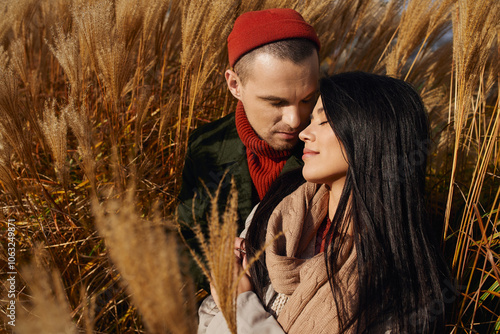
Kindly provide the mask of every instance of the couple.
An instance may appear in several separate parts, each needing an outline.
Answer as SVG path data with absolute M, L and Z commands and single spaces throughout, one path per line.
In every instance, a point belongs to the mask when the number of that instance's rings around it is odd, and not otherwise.
M 359 72 L 339 74 L 321 80 L 319 85 L 320 97 L 316 100 L 315 75 L 311 68 L 317 66 L 317 51 L 319 42 L 310 31 L 300 36 L 276 38 L 301 38 L 312 42 L 314 53 L 302 53 L 302 59 L 287 61 L 293 70 L 282 69 L 276 76 L 289 77 L 279 87 L 288 98 L 270 94 L 261 94 L 262 85 L 256 85 L 256 65 L 265 68 L 281 57 L 268 53 L 258 53 L 248 60 L 240 57 L 248 53 L 246 41 L 235 45 L 233 38 L 241 16 L 228 40 L 230 62 L 234 69 L 226 72 L 229 89 L 241 101 L 233 119 L 239 137 L 246 149 L 246 163 L 260 202 L 250 215 L 243 232 L 245 252 L 241 258 L 241 265 L 253 257 L 264 244 L 282 233 L 250 269 L 250 274 L 241 280 L 238 288 L 237 313 L 238 333 L 440 333 L 443 329 L 444 298 L 440 285 L 446 276 L 446 268 L 425 218 L 424 187 L 428 127 L 426 114 L 420 98 L 411 86 L 400 80 Z M 227 328 L 211 296 L 200 307 L 200 333 L 223 333 Z M 276 124 L 288 124 L 290 129 L 300 129 L 299 138 L 304 144 L 302 151 L 303 168 L 281 173 L 297 154 L 293 149 L 294 131 L 274 131 L 266 126 L 277 114 L 272 108 L 279 110 L 281 117 Z M 280 23 L 281 30 L 295 33 L 309 28 L 296 17 L 292 23 L 287 19 Z M 274 156 L 265 155 L 260 151 L 252 148 L 258 140 L 270 144 L 262 149 L 278 154 Z M 261 12 L 253 12 L 253 21 L 258 30 L 270 20 L 256 21 L 255 16 L 263 17 Z M 296 14 L 272 10 L 273 19 Z M 265 175 L 267 171 L 281 175 L 275 182 Z M 258 133 L 248 140 L 248 127 Z M 266 104 L 273 106 L 269 111 L 264 108 Z

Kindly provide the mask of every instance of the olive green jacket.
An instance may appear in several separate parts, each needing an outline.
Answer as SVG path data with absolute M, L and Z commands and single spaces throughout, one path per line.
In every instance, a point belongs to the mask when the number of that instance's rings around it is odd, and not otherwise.
M 194 234 L 189 227 L 194 226 L 195 220 L 206 234 L 207 222 L 210 211 L 210 199 L 220 186 L 220 192 L 218 200 L 219 213 L 223 213 L 231 187 L 231 178 L 234 178 L 238 195 L 239 232 L 243 230 L 245 220 L 253 208 L 259 201 L 259 197 L 251 179 L 247 162 L 245 147 L 238 135 L 235 123 L 235 114 L 231 113 L 223 118 L 200 127 L 193 132 L 189 140 L 182 178 L 182 182 L 177 211 L 179 223 L 184 226 L 181 230 L 190 247 L 198 249 Z M 296 148 L 291 156 L 287 161 L 282 171 L 286 172 L 302 166 L 301 158 L 303 146 L 301 142 Z

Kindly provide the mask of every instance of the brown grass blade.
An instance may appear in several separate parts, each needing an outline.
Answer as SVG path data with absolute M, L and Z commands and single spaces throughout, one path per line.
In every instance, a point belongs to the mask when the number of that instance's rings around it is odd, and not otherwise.
M 492 44 L 495 40 L 497 29 L 492 29 L 500 20 L 500 3 L 493 0 L 481 2 L 474 2 L 459 0 L 456 5 L 453 15 L 453 29 L 454 59 L 456 71 L 454 86 L 455 101 L 453 111 L 455 138 L 452 169 L 451 174 L 450 186 L 446 211 L 444 236 L 446 237 L 449 226 L 450 213 L 456 175 L 458 151 L 467 119 L 470 113 L 472 100 L 472 95 L 489 56 Z
M 56 102 L 53 100 L 51 104 L 47 101 L 45 105 L 43 120 L 40 120 L 40 125 L 51 150 L 55 163 L 54 168 L 59 181 L 66 189 L 68 186 L 69 170 L 66 162 L 67 150 L 67 122 L 64 114 L 56 117 Z
M 95 201 L 92 205 L 99 231 L 105 238 L 109 254 L 111 258 L 121 273 L 134 304 L 138 306 L 149 332 L 154 333 L 195 333 L 193 298 L 194 294 L 188 280 L 182 275 L 176 238 L 174 234 L 166 234 L 164 225 L 157 220 L 149 221 L 140 217 L 135 208 L 134 201 L 134 188 L 128 190 L 124 199 L 111 201 L 102 206 Z
M 19 307 L 20 312 L 19 317 L 16 322 L 16 333 L 25 334 L 30 334 L 34 333 L 47 334 L 57 333 L 74 334 L 78 333 L 75 324 L 71 321 L 70 309 L 61 279 L 60 275 L 55 270 L 51 272 L 45 251 L 39 246 L 35 249 L 34 258 L 31 264 L 25 267 L 22 271 L 23 278 L 27 280 L 32 299 L 30 305 L 26 305 L 22 308 Z

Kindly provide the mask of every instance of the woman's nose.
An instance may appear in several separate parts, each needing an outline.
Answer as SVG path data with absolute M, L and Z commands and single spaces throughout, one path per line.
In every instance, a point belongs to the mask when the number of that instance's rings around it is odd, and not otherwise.
M 312 135 L 310 131 L 310 126 L 312 125 L 308 125 L 304 130 L 299 133 L 299 139 L 305 142 L 312 139 Z

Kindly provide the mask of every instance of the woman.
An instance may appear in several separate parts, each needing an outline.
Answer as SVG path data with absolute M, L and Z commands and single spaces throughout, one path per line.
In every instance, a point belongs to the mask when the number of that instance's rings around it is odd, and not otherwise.
M 246 256 L 251 259 L 266 241 L 271 242 L 264 255 L 249 269 L 254 292 L 240 290 L 238 298 L 238 327 L 240 332 L 297 333 L 439 333 L 443 331 L 444 315 L 444 301 L 441 285 L 448 273 L 425 217 L 424 190 L 427 146 L 429 142 L 427 118 L 421 99 L 411 86 L 400 80 L 372 74 L 354 72 L 336 75 L 321 81 L 320 88 L 321 95 L 311 117 L 311 124 L 298 136 L 305 142 L 302 174 L 306 182 L 296 175 L 287 175 L 276 182 L 256 210 L 246 235 Z M 201 307 L 200 330 L 209 329 L 218 320 L 206 317 Z M 257 304 L 257 296 L 265 307 Z

